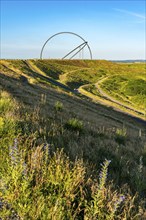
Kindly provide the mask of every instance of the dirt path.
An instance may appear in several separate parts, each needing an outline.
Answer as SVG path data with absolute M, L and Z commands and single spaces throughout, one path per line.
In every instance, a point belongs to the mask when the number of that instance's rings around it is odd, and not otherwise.
M 116 100 L 110 96 L 102 90 L 99 84 L 108 78 L 108 77 L 103 78 L 103 76 L 98 82 L 94 84 L 98 91 L 101 95 L 101 97 L 98 96 L 91 93 L 84 89 L 88 86 L 92 84 L 88 84 L 80 86 L 77 90 L 79 93 L 91 99 L 95 102 L 97 102 L 101 104 L 106 106 L 111 107 L 115 110 L 119 112 L 125 113 L 126 114 L 132 117 L 137 117 L 139 118 L 138 114 L 139 115 L 143 116 L 141 117 L 140 117 L 143 121 L 144 117 L 144 113 L 135 109 L 124 104 L 119 101 Z M 123 111 L 120 107 L 120 105 L 123 109 L 124 108 L 129 111 Z
M 25 60 L 27 61 L 24 61 L 26 64 L 34 73 L 39 74 L 38 76 L 43 79 L 53 84 L 54 85 L 58 86 L 63 89 L 69 92 L 76 93 L 75 91 L 71 89 L 67 86 L 58 81 L 55 80 L 49 77 L 45 76 L 45 74 L 38 68 L 34 65 L 33 64 L 31 61 Z
M 100 84 L 108 78 L 110 77 L 107 77 L 103 78 L 96 83 L 95 86 L 101 95 L 105 98 L 111 101 L 112 102 L 117 104 L 129 110 L 135 111 L 134 112 L 139 114 L 143 116 L 144 116 L 144 112 L 136 110 L 136 109 L 127 105 L 126 105 L 119 101 L 115 99 L 109 95 L 102 89 L 101 88 Z
M 75 72 L 83 70 L 90 69 L 89 67 L 83 67 L 85 68 L 74 69 L 76 70 L 69 71 L 65 73 L 60 75 L 59 77 L 59 81 L 63 83 L 65 83 L 67 79 L 67 75 L 71 73 L 75 73 Z
M 52 79 L 52 78 L 44 76 L 46 75 L 30 61 L 26 60 L 27 61 L 24 61 L 32 71 L 33 71 L 37 74 L 41 75 L 41 78 L 63 89 L 76 95 L 80 94 L 87 98 L 89 98 L 93 100 L 94 101 L 98 102 L 103 105 L 110 107 L 113 107 L 113 109 L 119 112 L 124 113 L 134 118 L 138 118 L 138 116 L 129 112 L 127 112 L 123 110 L 119 107 L 118 106 L 124 107 L 126 109 L 134 112 L 143 116 L 145 115 L 143 113 L 136 110 L 135 109 L 125 105 L 122 103 L 118 101 L 117 101 L 108 95 L 103 91 L 99 85 L 102 82 L 108 78 L 108 77 L 101 78 L 95 85 L 99 92 L 102 96 L 101 98 L 83 89 L 87 86 L 91 84 L 87 84 L 80 87 L 76 90 L 73 90 L 69 88 L 69 87 L 58 81 Z M 65 81 L 65 78 L 69 73 L 79 71 L 77 70 L 86 69 L 88 68 L 82 68 L 80 69 L 71 71 L 64 74 L 63 78 Z M 140 119 L 140 118 L 138 119 L 143 120 L 142 118 Z M 113 105 L 116 104 L 117 106 Z
M 139 129 L 142 128 L 143 132 L 145 132 L 144 128 L 145 130 L 146 121 L 145 121 L 126 112 L 124 110 L 122 111 L 113 107 L 113 109 L 106 107 L 112 105 L 107 105 L 106 100 L 99 101 L 99 97 L 92 94 L 92 93 L 88 93 L 92 95 L 91 96 L 87 96 L 89 95 L 83 92 L 87 92 L 84 88 L 86 85 L 82 86 L 83 88 L 79 88 L 83 90 L 79 92 L 84 95 L 83 96 L 83 97 L 78 96 L 78 94 L 70 89 L 66 86 L 58 82 L 47 77 L 35 69 L 34 66 L 31 66 L 31 61 L 29 62 L 24 61 L 29 67 L 33 72 L 32 71 L 32 76 L 41 78 L 57 86 L 75 94 L 75 96 L 68 96 L 67 94 L 63 93 L 58 93 L 53 89 L 49 87 L 46 91 L 50 103 L 52 101 L 54 106 L 54 100 L 61 100 L 67 106 L 66 108 L 70 109 L 74 109 L 80 116 L 85 118 L 85 121 L 92 121 L 94 125 L 95 124 L 99 126 L 99 125 L 106 126 L 106 125 L 110 127 L 113 126 L 123 126 L 123 123 L 126 123 L 126 127 L 127 127 L 130 133 L 138 135 Z M 30 89 L 29 87 L 29 82 L 28 84 L 24 85 L 23 89 L 26 89 L 26 96 L 28 96 L 27 92 L 29 92 L 29 88 L 30 90 L 30 94 L 32 94 L 32 87 Z M 36 86 L 37 90 L 33 92 L 35 94 L 38 90 L 42 95 L 44 87 L 41 92 L 40 90 L 40 86 Z M 94 102 L 90 101 L 96 97 L 97 102 Z M 2 79 L 8 81 L 8 77 L 2 76 L 5 79 Z M 18 97 L 22 95 L 18 94 Z M 37 95 L 36 93 L 35 98 Z M 35 88 L 34 86 L 33 89 Z

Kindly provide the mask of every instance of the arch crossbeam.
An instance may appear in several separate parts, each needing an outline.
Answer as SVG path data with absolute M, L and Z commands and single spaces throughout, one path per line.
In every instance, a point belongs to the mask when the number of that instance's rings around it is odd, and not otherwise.
M 73 55 L 72 56 L 70 59 L 71 59 L 77 55 L 80 51 L 82 51 L 87 44 L 88 43 L 84 43 L 84 45 Z M 81 46 L 81 45 L 80 44 L 80 46 Z
M 64 59 L 68 56 L 79 48 L 84 45 L 85 47 L 87 44 L 87 42 L 85 42 L 81 44 L 75 48 L 63 57 L 62 59 Z M 77 51 L 76 55 L 78 53 Z M 70 59 L 71 59 L 71 58 L 70 57 Z

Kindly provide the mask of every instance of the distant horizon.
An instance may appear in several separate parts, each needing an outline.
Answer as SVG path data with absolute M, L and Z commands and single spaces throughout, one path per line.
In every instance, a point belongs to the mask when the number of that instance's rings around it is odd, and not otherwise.
M 146 21 L 146 2 L 142 0 L 137 0 L 133 1 L 129 0 L 119 1 L 110 0 L 98 1 L 48 1 L 38 1 L 40 0 L 27 1 L 1 0 L 1 59 L 31 59 L 35 57 L 34 59 L 38 59 L 42 46 L 47 39 L 54 34 L 63 31 L 75 32 L 84 38 L 89 44 L 92 50 L 93 55 L 93 59 L 102 60 L 146 60 L 146 35 L 145 31 Z M 58 36 L 47 45 L 44 54 L 44 58 L 60 58 L 81 43 L 78 39 L 69 36 Z M 85 48 L 84 57 L 85 59 L 89 58 L 88 52 Z

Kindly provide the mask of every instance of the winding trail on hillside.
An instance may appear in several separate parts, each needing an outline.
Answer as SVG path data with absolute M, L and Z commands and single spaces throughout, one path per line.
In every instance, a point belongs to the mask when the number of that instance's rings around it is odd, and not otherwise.
M 68 86 L 65 85 L 60 82 L 53 79 L 47 76 L 44 76 L 46 75 L 42 72 L 44 71 L 42 71 L 34 65 L 31 61 L 26 60 L 24 61 L 26 64 L 34 73 L 39 74 L 39 77 L 49 82 L 54 85 L 59 87 L 67 91 L 75 94 L 76 92 L 68 87 Z
M 121 106 L 121 107 L 131 111 L 142 116 L 143 117 L 145 116 L 144 112 L 136 110 L 136 109 L 127 105 L 126 105 L 123 103 L 115 99 L 109 95 L 101 88 L 100 84 L 104 81 L 110 77 L 108 76 L 104 77 L 101 77 L 98 82 L 97 82 L 94 84 L 97 90 L 101 96 L 100 98 L 98 95 L 94 95 L 93 93 L 89 92 L 85 89 L 86 87 L 92 85 L 90 84 L 86 84 L 81 86 L 77 89 L 79 93 L 84 95 L 92 99 L 94 100 L 92 101 L 97 101 L 104 105 L 112 106 L 117 112 L 118 111 L 126 113 L 125 112 L 126 111 L 124 111 L 117 107 L 120 106 Z M 115 104 L 119 106 L 113 106 L 110 104 L 110 102 Z M 133 115 L 127 112 L 126 112 L 129 115 L 133 116 Z M 110 101 L 107 103 L 105 102 Z M 145 120 L 144 118 L 143 120 Z
M 79 68 L 71 71 L 65 72 L 65 73 L 60 75 L 59 78 L 60 81 L 64 83 L 65 83 L 67 79 L 67 75 L 73 73 L 77 72 L 78 71 L 86 70 L 89 69 L 87 70 L 91 69 L 89 67 L 85 67 L 83 68 Z
M 111 101 L 112 102 L 117 104 L 129 110 L 135 111 L 134 112 L 139 114 L 143 116 L 144 116 L 144 113 L 141 111 L 136 110 L 136 109 L 124 104 L 121 102 L 115 99 L 109 95 L 102 89 L 101 90 L 101 86 L 100 86 L 102 82 L 107 81 L 105 80 L 109 78 L 107 75 L 107 77 L 100 79 L 96 84 L 95 82 L 95 86 L 101 95 L 105 98 Z
M 122 103 L 115 100 L 104 92 L 99 85 L 102 82 L 108 78 L 108 77 L 101 78 L 98 82 L 94 84 L 98 90 L 102 97 L 103 98 L 100 98 L 97 96 L 93 94 L 88 92 L 85 90 L 83 89 L 87 86 L 92 84 L 87 84 L 79 87 L 77 90 L 73 90 L 71 89 L 67 86 L 62 83 L 51 78 L 47 76 L 44 75 L 46 74 L 42 71 L 30 61 L 29 60 L 25 60 L 26 65 L 31 69 L 34 73 L 39 74 L 39 77 L 61 88 L 78 96 L 80 93 L 83 97 L 87 98 L 92 99 L 90 100 L 96 101 L 103 105 L 111 107 L 115 110 L 122 113 L 126 114 L 134 119 L 135 119 L 145 124 L 146 122 L 145 120 L 136 116 L 131 113 L 130 115 L 130 113 L 123 110 L 122 110 L 116 106 L 111 106 L 109 102 L 108 106 L 105 102 L 105 98 L 106 99 L 113 103 L 120 105 L 120 106 L 139 114 L 143 115 L 145 115 L 138 111 L 137 111 L 134 109 L 127 106 L 125 107 Z M 79 70 L 84 69 L 90 69 L 89 67 L 87 68 L 83 68 L 75 70 L 70 71 L 62 75 L 62 76 L 65 81 L 65 78 L 69 73 L 76 72 Z
M 97 99 L 100 98 L 96 96 L 97 100 L 97 103 L 92 97 L 88 97 L 88 95 L 82 95 L 82 93 L 78 94 L 77 92 L 70 89 L 66 86 L 65 85 L 58 82 L 47 77 L 45 73 L 41 72 L 41 70 L 37 69 L 37 65 L 36 68 L 34 64 L 33 68 L 30 63 L 31 63 L 31 61 L 29 62 L 25 60 L 22 60 L 26 66 L 26 63 L 30 70 L 30 72 L 26 75 L 26 78 L 29 78 L 29 76 L 36 78 L 44 79 L 45 81 L 53 84 L 67 91 L 68 92 L 72 91 L 70 92 L 75 95 L 67 99 L 67 100 L 66 103 L 69 106 L 67 107 L 72 109 L 76 108 L 77 113 L 80 106 L 82 107 L 82 112 L 79 112 L 80 115 L 85 117 L 88 122 L 88 117 L 91 117 L 91 121 L 96 124 L 95 120 L 96 116 L 98 118 L 97 123 L 101 124 L 100 120 L 104 119 L 104 124 L 109 123 L 110 123 L 110 126 L 114 126 L 118 124 L 118 125 L 123 126 L 123 124 L 128 128 L 128 132 L 135 132 L 136 135 L 139 135 L 139 130 L 143 129 L 142 130 L 142 135 L 145 136 L 146 129 L 146 121 L 145 121 L 140 118 L 128 113 L 117 108 L 117 109 L 112 106 L 112 109 L 107 107 L 109 107 L 112 105 L 108 105 L 104 102 L 107 100 L 105 100 L 101 102 Z M 62 98 L 59 94 L 61 93 L 54 93 L 55 90 L 50 88 L 49 93 L 48 95 L 54 99 L 63 101 L 63 103 L 66 99 L 67 98 Z M 26 83 L 22 84 L 26 90 L 26 101 L 27 99 L 27 92 L 32 94 L 31 85 L 34 89 L 34 85 L 30 83 Z M 24 72 L 26 71 L 14 69 L 13 67 L 13 72 L 18 74 L 19 75 L 26 73 Z M 1 73 L 1 77 L 6 81 L 8 80 L 7 76 L 6 76 Z M 13 90 L 19 93 L 15 95 L 21 98 L 21 92 Z M 11 66 L 9 66 L 5 65 L 5 68 L 11 69 Z M 40 90 L 38 85 L 36 89 Z M 34 96 L 36 96 L 35 90 L 34 92 Z M 75 106 L 74 104 L 74 100 L 76 100 Z M 18 81 L 14 81 L 14 83 L 16 82 Z M 30 85 L 30 90 L 29 88 Z

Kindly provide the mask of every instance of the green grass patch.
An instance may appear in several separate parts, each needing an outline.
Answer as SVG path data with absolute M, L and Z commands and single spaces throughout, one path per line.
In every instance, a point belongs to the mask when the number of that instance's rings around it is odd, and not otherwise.
M 72 118 L 68 120 L 65 124 L 65 128 L 73 131 L 79 131 L 79 132 L 83 131 L 83 122 L 80 120 L 76 118 Z

